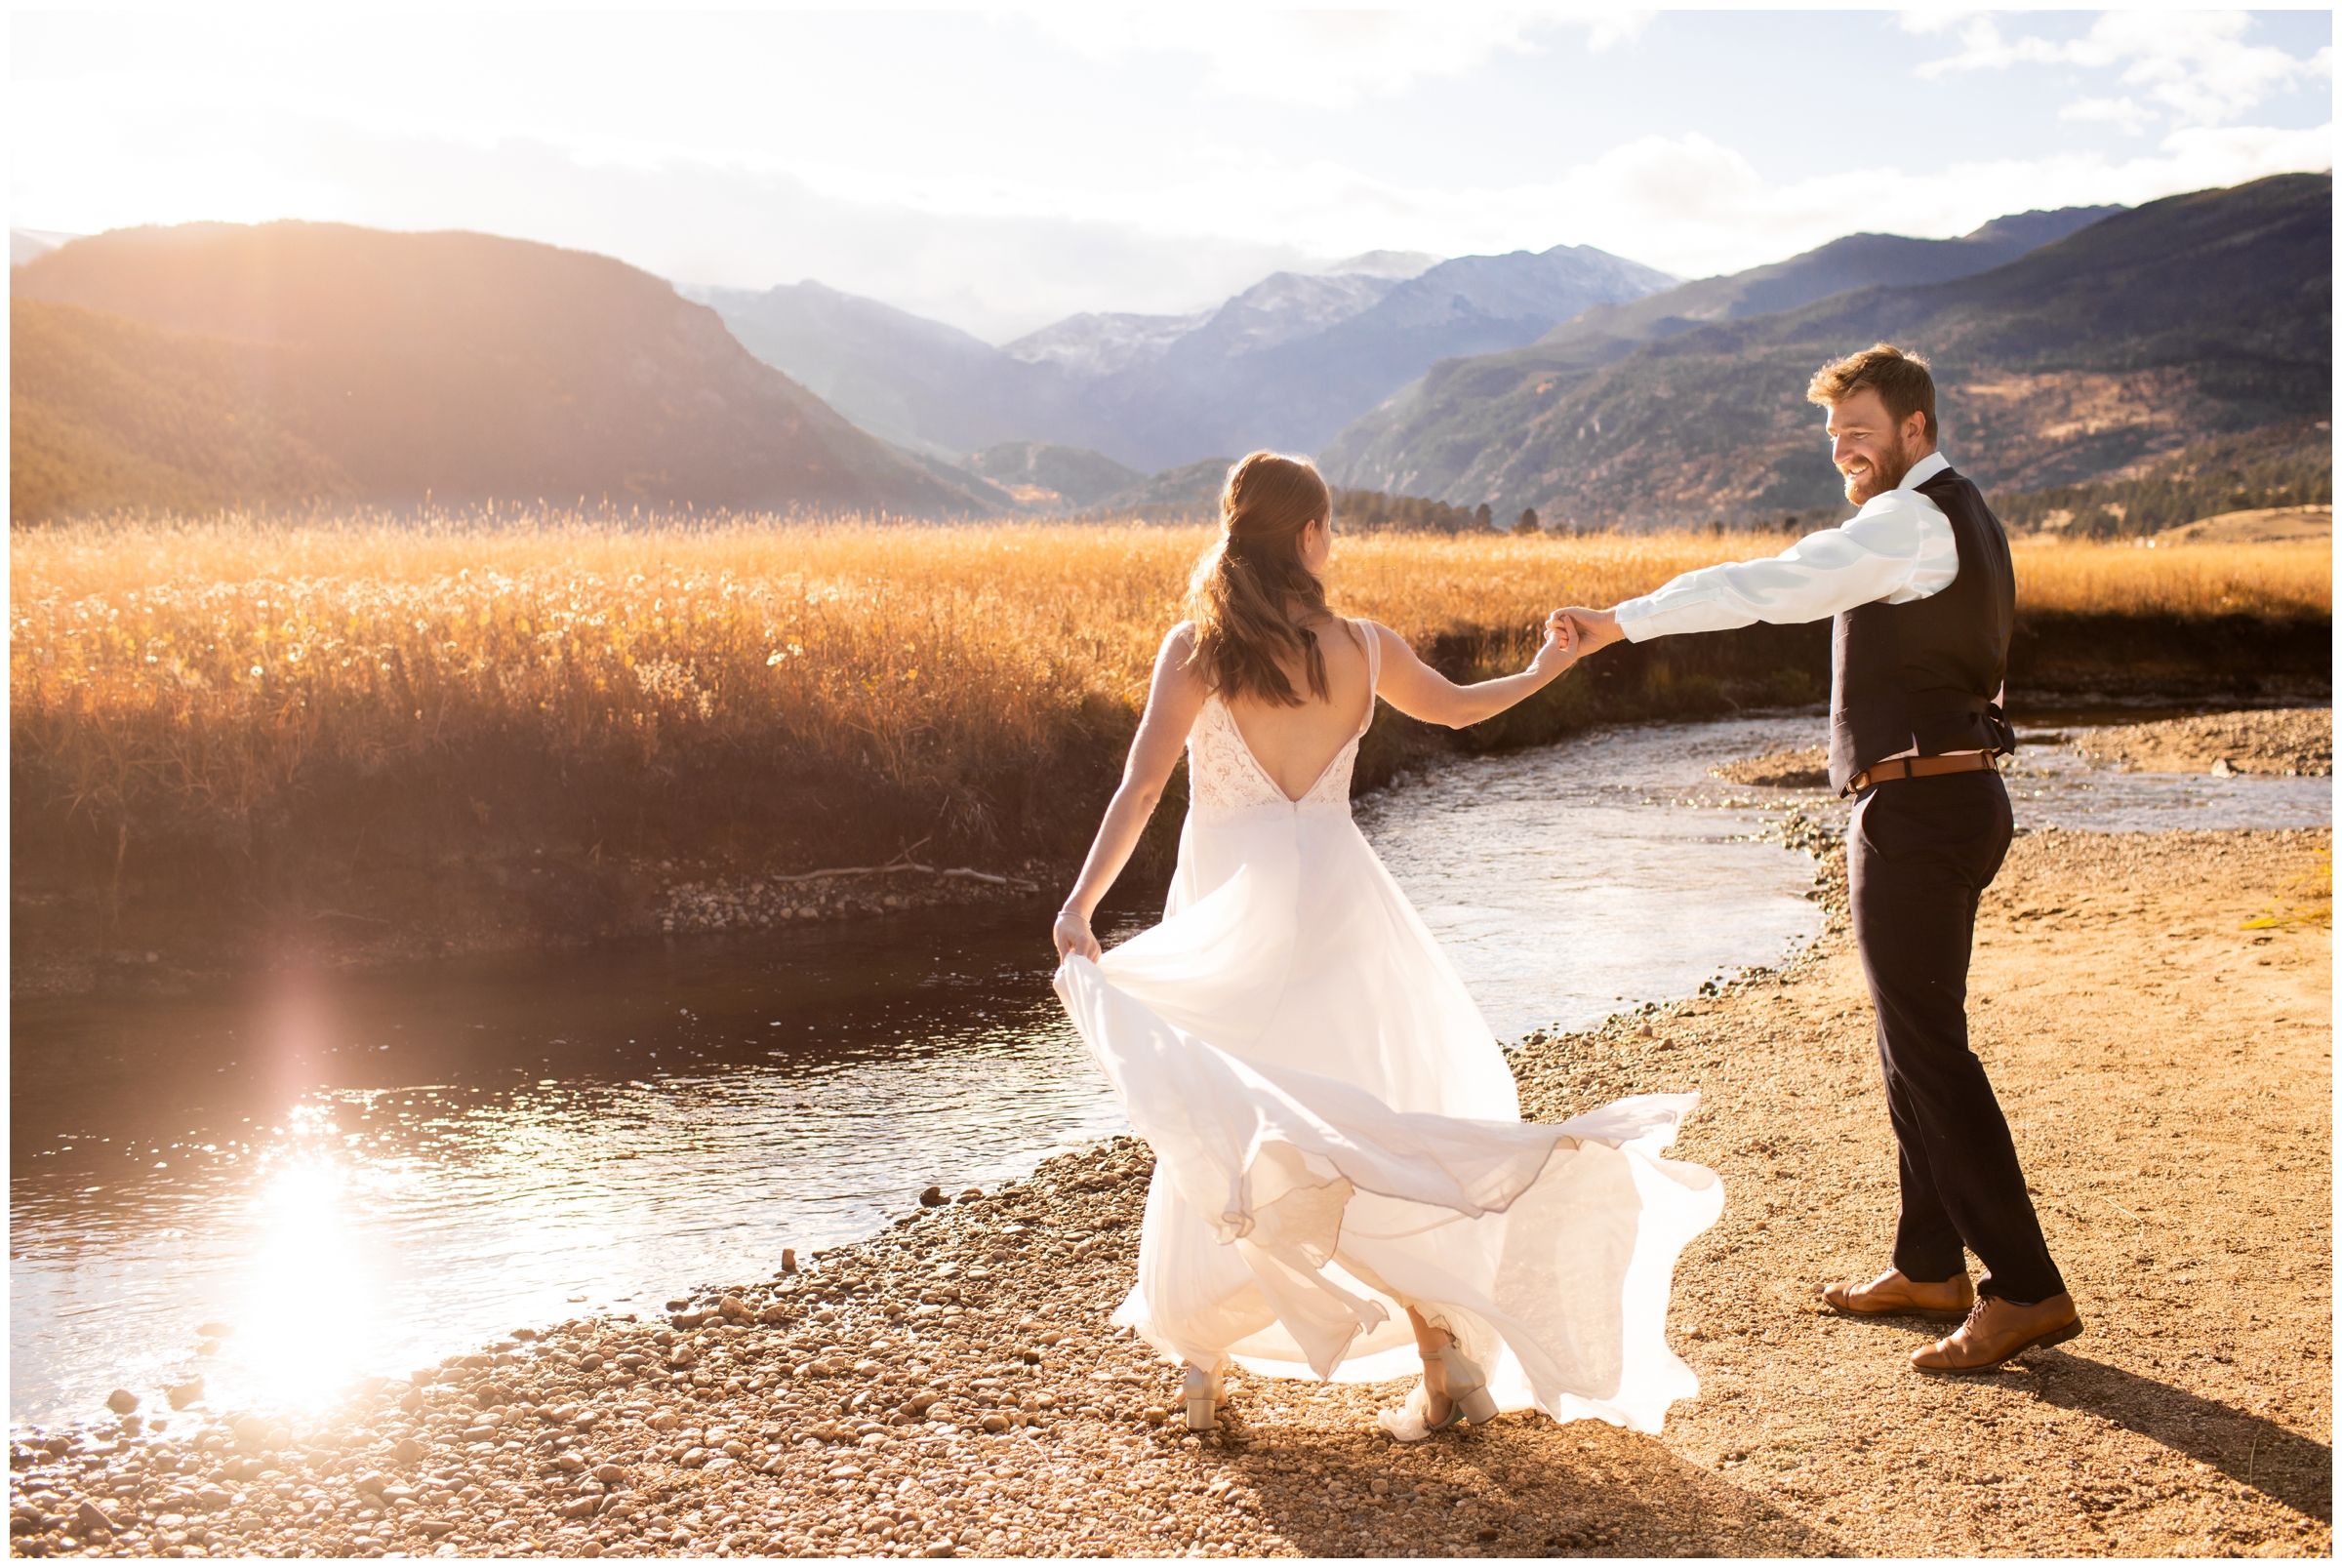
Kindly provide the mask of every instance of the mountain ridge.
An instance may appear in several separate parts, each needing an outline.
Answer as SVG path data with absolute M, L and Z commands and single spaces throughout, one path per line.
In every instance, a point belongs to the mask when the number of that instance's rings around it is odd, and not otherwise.
M 1643 293 L 1675 281 L 1669 275 L 1585 246 L 1441 261 L 1406 253 L 1371 252 L 1322 272 L 1276 272 L 1209 310 L 1178 315 L 1092 313 L 1068 318 L 993 349 L 968 335 L 812 282 L 758 291 L 685 287 L 685 294 L 712 304 L 745 344 L 883 437 L 942 455 L 1022 439 L 1084 446 L 1141 471 L 1177 467 L 1210 454 L 1267 446 L 1307 452 L 1441 354 L 1527 341 L 1593 302 Z
M 409 235 L 349 225 L 285 222 L 133 228 L 76 240 L 12 270 L 12 318 L 30 322 L 39 356 L 12 353 L 11 412 L 47 440 L 104 454 L 115 477 L 143 471 L 158 492 L 224 495 L 223 504 L 293 504 L 327 499 L 391 503 L 597 499 L 623 505 L 897 510 L 938 515 L 993 510 L 998 503 L 885 446 L 739 344 L 713 311 L 680 299 L 665 281 L 606 257 L 463 231 Z M 274 466 L 232 457 L 249 443 L 236 426 L 257 420 L 321 460 Z M 138 499 L 80 497 L 53 486 L 39 504 L 52 514 Z M 100 383 L 113 388 L 112 414 L 76 390 Z M 199 434 L 218 448 L 209 458 L 185 444 Z M 198 426 L 171 427 L 192 410 Z
M 1999 265 L 1947 281 L 1860 286 L 1776 312 L 1683 324 L 1619 348 L 1602 322 L 1572 322 L 1527 349 L 1443 362 L 1329 443 L 1324 464 L 1334 482 L 1538 511 L 1580 526 L 1653 526 L 1837 508 L 1837 485 L 1802 389 L 1823 359 L 1886 339 L 1928 353 L 1945 392 L 1946 450 L 1981 482 L 2001 489 L 2074 483 L 2206 434 L 2323 411 L 2329 371 L 2331 176 L 2295 175 L 2171 198 L 2107 216 Z M 1654 325 L 1668 317 L 1664 299 L 1638 303 Z

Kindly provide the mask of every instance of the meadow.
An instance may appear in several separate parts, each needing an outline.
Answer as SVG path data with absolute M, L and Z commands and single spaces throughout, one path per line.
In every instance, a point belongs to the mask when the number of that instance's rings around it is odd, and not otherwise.
M 365 857 L 416 866 L 495 856 L 745 858 L 781 871 L 919 851 L 984 866 L 1079 854 L 1134 724 L 1152 659 L 1208 527 L 1010 524 L 935 527 L 742 517 L 642 530 L 556 514 L 414 521 L 353 515 L 300 523 L 114 521 L 15 531 L 11 544 L 12 823 L 20 872 L 104 881 L 172 864 L 196 902 L 224 889 L 250 907 L 299 907 L 325 884 L 366 880 Z M 1703 534 L 1544 538 L 1345 535 L 1331 575 L 1338 607 L 1385 622 L 1460 679 L 1516 666 L 1553 605 L 1615 603 L 1692 567 L 1779 547 L 1776 538 Z M 2155 626 L 2330 619 L 2330 554 L 2322 544 L 2160 549 L 2065 544 L 2019 549 L 2021 614 L 2037 621 Z M 1695 712 L 1817 696 L 1809 626 L 1620 649 L 1461 744 L 1524 744 L 1627 712 Z M 1386 714 L 1360 782 L 1376 784 L 1429 747 L 1452 743 Z

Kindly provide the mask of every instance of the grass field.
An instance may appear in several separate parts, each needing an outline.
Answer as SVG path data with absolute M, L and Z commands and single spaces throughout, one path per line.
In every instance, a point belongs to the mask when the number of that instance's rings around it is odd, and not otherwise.
M 318 525 L 115 523 L 17 531 L 12 537 L 11 744 L 19 856 L 33 823 L 61 829 L 117 864 L 135 840 L 212 843 L 230 861 L 270 862 L 263 840 L 411 839 L 426 804 L 439 832 L 544 847 L 660 853 L 710 836 L 785 863 L 928 841 L 934 852 L 982 858 L 1082 840 L 1133 725 L 1151 659 L 1208 529 L 1012 524 L 941 528 L 744 520 L 636 532 L 562 519 L 418 527 L 356 519 Z M 1533 625 L 1556 603 L 1614 603 L 1684 570 L 1779 543 L 1705 536 L 1461 539 L 1382 534 L 1343 538 L 1333 573 L 1336 604 L 1388 623 L 1462 674 L 1524 657 Z M 2019 553 L 2023 610 L 2105 616 L 2329 616 L 2330 557 L 2322 544 L 2146 549 L 2067 544 Z

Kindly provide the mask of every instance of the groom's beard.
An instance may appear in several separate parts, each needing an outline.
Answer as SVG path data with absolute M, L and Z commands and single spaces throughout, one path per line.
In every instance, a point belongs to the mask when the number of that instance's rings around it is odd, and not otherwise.
M 1880 455 L 1875 466 L 1867 457 L 1859 458 L 1841 470 L 1845 498 L 1858 506 L 1898 487 L 1914 462 L 1907 448 L 1899 442 L 1892 451 Z

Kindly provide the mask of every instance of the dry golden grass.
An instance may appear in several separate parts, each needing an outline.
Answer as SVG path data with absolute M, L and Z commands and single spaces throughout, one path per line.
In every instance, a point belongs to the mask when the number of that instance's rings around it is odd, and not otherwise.
M 2329 541 L 2305 541 L 2263 543 L 2213 544 L 2149 549 L 2130 542 L 2103 544 L 2016 543 L 2019 614 L 2049 610 L 2097 614 L 2202 616 L 2240 614 L 2274 617 L 2329 616 L 2331 611 L 2332 554 Z
M 12 538 L 11 723 L 20 782 L 99 821 L 158 793 L 194 812 L 251 812 L 323 757 L 365 768 L 488 732 L 608 767 L 659 768 L 680 752 L 778 737 L 809 767 L 854 758 L 859 773 L 924 798 L 952 799 L 941 826 L 982 830 L 967 780 L 1124 733 L 1207 528 L 1018 524 L 935 528 L 742 518 L 687 529 L 629 531 L 554 517 L 518 528 L 348 520 L 292 527 L 228 519 L 205 523 L 118 522 L 19 531 Z M 1510 645 L 1557 603 L 1608 604 L 1762 542 L 1705 536 L 1447 539 L 1383 535 L 1345 538 L 1334 569 L 1336 602 L 1424 644 L 1441 632 L 1491 632 Z M 2164 550 L 2066 545 L 2019 551 L 2021 602 L 2031 609 L 2178 615 L 2329 613 L 2330 582 L 2323 548 L 2282 544 Z

